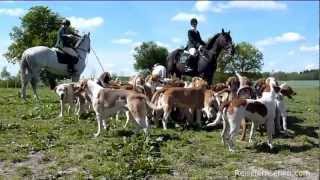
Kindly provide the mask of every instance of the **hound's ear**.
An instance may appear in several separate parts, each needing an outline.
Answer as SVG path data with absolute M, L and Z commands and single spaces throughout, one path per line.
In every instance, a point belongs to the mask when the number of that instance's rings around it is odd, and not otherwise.
M 222 29 L 222 34 L 226 33 L 225 32 L 223 28 Z
M 229 35 L 230 35 L 230 30 L 226 33 Z
M 90 32 L 88 32 L 88 36 L 90 36 Z

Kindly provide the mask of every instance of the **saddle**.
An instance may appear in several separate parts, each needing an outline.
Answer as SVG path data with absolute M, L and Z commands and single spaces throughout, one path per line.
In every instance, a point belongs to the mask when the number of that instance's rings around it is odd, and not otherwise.
M 179 60 L 178 62 L 182 64 L 186 64 L 189 57 L 190 56 L 189 52 L 184 50 L 183 52 L 181 49 Z
M 57 55 L 57 59 L 59 63 L 64 64 L 77 64 L 79 60 L 78 58 L 70 55 L 62 51 L 61 49 L 57 48 L 52 48 L 56 53 Z

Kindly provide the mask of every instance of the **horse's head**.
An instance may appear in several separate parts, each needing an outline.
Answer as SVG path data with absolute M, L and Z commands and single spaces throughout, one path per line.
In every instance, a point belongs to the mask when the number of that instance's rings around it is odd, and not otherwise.
M 221 32 L 219 37 L 217 39 L 218 46 L 224 50 L 224 58 L 228 58 L 232 56 L 233 56 L 234 52 L 234 46 L 232 40 L 232 38 L 230 34 L 230 31 L 226 32 L 222 28 L 222 32 Z
M 83 35 L 77 43 L 75 47 L 77 49 L 82 50 L 88 53 L 90 53 L 90 32 L 88 33 Z
M 207 49 L 209 50 L 213 48 L 215 46 L 216 48 L 214 49 L 220 49 L 224 50 L 224 58 L 228 58 L 232 56 L 233 56 L 234 52 L 234 46 L 232 40 L 232 38 L 230 34 L 230 31 L 226 32 L 222 28 L 222 32 L 217 34 L 212 38 L 209 41 L 207 45 Z

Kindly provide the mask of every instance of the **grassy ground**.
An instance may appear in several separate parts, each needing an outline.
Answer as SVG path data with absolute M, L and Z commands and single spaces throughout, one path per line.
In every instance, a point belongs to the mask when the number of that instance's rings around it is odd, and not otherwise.
M 78 120 L 74 117 L 57 118 L 59 111 L 58 99 L 53 92 L 45 89 L 40 90 L 41 104 L 31 101 L 26 103 L 17 98 L 18 89 L 0 89 L 0 179 L 28 179 L 34 177 L 38 179 L 53 179 L 57 178 L 72 179 L 104 178 L 109 179 L 134 179 L 146 177 L 153 179 L 228 179 L 236 177 L 237 172 L 252 171 L 271 173 L 282 171 L 288 171 L 294 173 L 295 177 L 301 177 L 305 179 L 318 179 L 319 165 L 319 89 L 313 88 L 299 88 L 295 89 L 298 94 L 293 101 L 287 99 L 289 110 L 288 127 L 292 134 L 288 137 L 277 137 L 274 141 L 275 150 L 269 152 L 265 142 L 266 137 L 256 133 L 256 144 L 237 141 L 237 153 L 229 153 L 220 140 L 220 129 L 202 130 L 184 130 L 180 128 L 172 128 L 166 131 L 159 129 L 153 128 L 149 139 L 145 141 L 143 134 L 133 134 L 133 124 L 123 130 L 124 121 L 109 120 L 110 128 L 102 133 L 98 138 L 93 138 L 93 134 L 96 130 L 96 123 L 94 117 Z M 240 177 L 240 179 L 255 179 L 255 177 Z M 285 180 L 293 177 L 283 176 Z

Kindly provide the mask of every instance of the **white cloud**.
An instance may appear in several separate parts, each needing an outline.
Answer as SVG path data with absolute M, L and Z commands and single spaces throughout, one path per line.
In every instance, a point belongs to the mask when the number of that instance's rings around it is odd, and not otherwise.
M 223 8 L 222 6 L 226 6 L 222 4 L 221 3 L 216 5 L 212 4 L 215 2 L 204 0 L 198 0 L 195 4 L 194 8 L 198 11 L 203 13 L 204 12 L 211 11 L 217 13 L 222 12 Z
M 292 32 L 286 32 L 288 33 L 283 33 L 283 34 L 279 36 L 266 38 L 262 40 L 260 40 L 255 43 L 257 47 L 258 46 L 264 46 L 276 44 L 280 43 L 293 42 L 300 41 L 306 39 L 303 36 L 298 33 Z
M 211 4 L 211 1 L 206 1 L 208 0 L 198 1 L 200 0 L 196 1 L 195 5 L 195 9 L 200 12 L 204 12 L 210 10 L 211 6 L 210 8 Z
M 136 36 L 137 34 L 137 32 L 129 30 L 125 32 L 124 35 L 127 36 Z
M 194 7 L 197 11 L 201 12 L 205 12 L 209 11 L 218 13 L 221 12 L 226 9 L 242 9 L 261 10 L 283 10 L 287 9 L 287 5 L 284 3 L 279 2 L 275 1 L 231 1 L 224 3 L 217 3 L 210 1 L 205 0 L 205 1 L 200 0 L 196 2 Z
M 300 46 L 299 50 L 305 52 L 319 52 L 319 45 L 309 46 L 301 45 L 303 46 Z
M 170 45 L 169 44 L 158 41 L 155 41 L 155 43 L 159 46 L 161 46 L 169 49 L 170 47 Z
M 206 21 L 206 17 L 205 16 L 201 14 L 198 14 L 188 13 L 181 12 L 175 15 L 175 16 L 170 19 L 173 21 L 190 21 L 190 19 L 195 18 L 199 21 Z
M 283 10 L 287 9 L 287 5 L 284 3 L 279 2 L 275 1 L 229 1 L 225 7 L 226 8 L 242 8 L 246 9 L 263 10 Z
M 132 43 L 132 46 L 130 52 L 131 55 L 135 54 L 135 50 L 134 49 L 139 46 L 142 45 L 142 42 L 138 41 L 140 42 L 136 42 Z
M 174 37 L 170 40 L 174 43 L 181 43 L 183 41 L 179 38 Z
M 133 60 L 133 56 L 126 50 L 120 50 L 122 49 L 112 51 L 105 49 L 96 49 L 96 52 L 100 59 L 104 70 L 111 73 L 115 73 L 119 75 L 131 75 L 135 73 L 133 66 L 134 61 Z M 94 55 L 91 52 L 88 57 L 87 66 L 84 71 L 82 75 L 82 77 L 91 77 L 92 74 L 96 77 L 97 77 L 103 72 L 101 68 Z
M 24 9 L 18 8 L 0 8 L 0 15 L 16 16 L 20 16 L 24 14 L 26 11 Z
M 117 44 L 125 45 L 130 44 L 132 43 L 132 39 L 126 38 L 119 38 L 121 39 L 116 39 L 112 40 L 112 43 Z
M 15 3 L 15 1 L 14 0 L 10 1 L 12 0 L 8 1 L 0 1 L 0 3 Z
M 314 64 L 309 64 L 305 66 L 305 70 L 319 69 L 319 66 L 317 66 Z
M 72 17 L 66 17 L 71 21 L 71 25 L 76 28 L 78 29 L 85 30 L 91 30 L 96 28 L 100 26 L 104 23 L 104 19 L 101 17 L 86 18 L 80 17 L 70 16 Z

